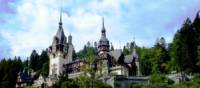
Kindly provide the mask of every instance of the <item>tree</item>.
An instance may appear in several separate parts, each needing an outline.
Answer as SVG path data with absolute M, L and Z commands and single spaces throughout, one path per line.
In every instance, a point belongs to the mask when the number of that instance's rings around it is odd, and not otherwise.
M 124 45 L 123 50 L 123 54 L 125 55 L 129 55 L 130 54 L 129 49 L 127 49 Z
M 147 84 L 145 84 L 141 87 L 144 88 L 171 88 L 171 87 L 173 84 L 172 80 L 168 79 L 164 74 L 155 74 L 157 73 L 150 75 L 149 79 L 149 83 Z
M 191 25 L 193 25 L 188 17 L 184 23 L 181 29 L 177 31 L 177 32 L 174 37 L 173 42 L 171 45 L 171 51 L 170 49 L 171 55 L 169 56 L 173 56 L 174 61 L 177 62 L 178 67 L 178 71 L 183 71 L 187 73 L 192 73 L 199 72 L 198 67 L 196 64 L 198 61 L 197 57 L 198 57 L 197 53 L 198 47 L 198 41 L 200 41 L 196 38 L 198 38 L 196 29 Z
M 96 55 L 96 51 L 95 47 L 89 46 L 87 48 L 86 44 L 83 49 L 84 50 L 79 50 L 81 51 L 77 52 L 76 57 L 82 58 L 86 58 L 88 55 L 89 54 Z
M 144 85 L 140 84 L 134 82 L 132 83 L 131 84 L 130 88 L 142 88 L 142 86 Z
M 68 75 L 62 74 L 59 76 L 59 80 L 51 87 L 54 88 L 79 88 L 78 84 L 73 80 L 69 79 L 68 80 Z
M 111 86 L 110 86 L 104 82 L 103 81 L 103 75 L 104 70 L 102 61 L 98 61 L 98 66 L 95 64 L 97 64 L 96 60 L 96 56 L 92 54 L 92 52 L 89 53 L 88 51 L 87 58 L 83 63 L 83 65 L 81 67 L 81 72 L 83 72 L 79 78 L 77 79 L 77 83 L 78 83 L 80 88 L 86 88 L 90 87 L 99 88 L 111 88 Z
M 0 61 L 0 87 L 3 88 L 7 88 L 9 87 L 14 88 L 15 86 L 16 81 L 18 72 L 22 69 L 22 63 L 20 59 L 20 57 L 14 57 L 14 59 L 4 59 Z
M 41 67 L 38 65 L 39 63 L 40 62 L 38 52 L 37 54 L 36 50 L 33 50 L 30 56 L 30 68 L 31 68 L 35 71 L 39 70 Z
M 39 69 L 44 76 L 48 76 L 49 70 L 49 58 L 47 52 L 47 50 L 43 50 L 40 56 L 39 55 L 39 60 L 38 65 L 39 67 L 43 67 Z
M 152 68 L 153 64 L 152 61 L 153 63 L 152 58 L 154 57 L 154 53 L 152 48 L 148 49 L 149 48 L 144 48 L 144 47 L 140 49 L 139 50 L 140 61 L 140 65 L 141 73 L 144 75 L 150 75 L 152 72 Z
M 154 60 L 155 58 L 154 62 L 158 62 L 156 64 L 158 65 L 154 68 L 156 68 L 158 72 L 165 73 L 169 72 L 168 71 L 168 63 L 170 60 L 169 53 L 168 55 L 167 45 L 164 37 L 161 37 L 156 43 L 154 46 L 154 51 L 155 55 Z

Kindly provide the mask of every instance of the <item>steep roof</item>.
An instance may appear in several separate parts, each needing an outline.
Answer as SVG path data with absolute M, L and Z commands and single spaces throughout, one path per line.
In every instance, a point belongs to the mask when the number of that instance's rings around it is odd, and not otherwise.
M 60 18 L 59 27 L 55 36 L 54 41 L 53 43 L 56 44 L 54 43 L 58 44 L 56 43 L 61 44 L 65 44 L 67 39 L 66 38 L 65 33 L 64 35 L 64 31 L 62 25 L 62 16 L 60 16 Z
M 138 62 L 139 61 L 138 58 L 138 54 L 136 52 L 135 46 L 131 55 L 129 55 L 125 56 L 124 62 L 127 63 L 132 63 L 133 61 Z
M 122 50 L 120 49 L 116 49 L 118 50 L 111 51 L 109 52 L 111 56 L 113 56 L 116 61 L 118 61 L 120 57 L 122 54 Z
M 98 46 L 103 46 L 101 45 L 109 46 L 109 41 L 106 36 L 106 30 L 104 24 L 104 17 L 102 23 L 101 37 L 99 41 Z

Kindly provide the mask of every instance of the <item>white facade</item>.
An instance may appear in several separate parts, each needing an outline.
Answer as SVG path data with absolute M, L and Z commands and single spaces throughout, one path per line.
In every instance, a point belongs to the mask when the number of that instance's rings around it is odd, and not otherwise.
M 56 54 L 54 58 L 53 54 L 48 55 L 50 56 L 49 71 L 49 75 L 54 75 L 58 76 L 63 73 L 65 69 L 64 68 L 63 66 L 67 63 L 67 58 L 65 58 L 63 57 L 63 53 L 61 52 L 57 52 L 57 56 Z
M 128 69 L 126 67 L 119 65 L 120 66 L 116 66 L 109 69 L 111 69 L 111 73 L 115 75 L 121 75 L 128 76 Z
M 72 62 L 73 58 L 73 52 L 74 50 L 73 45 L 68 45 L 69 49 L 68 49 L 67 62 L 68 63 Z
M 64 74 L 66 69 L 65 68 L 64 66 L 68 63 L 72 62 L 73 54 L 74 49 L 72 43 L 72 37 L 70 34 L 68 37 L 68 43 L 67 41 L 67 37 L 65 35 L 62 25 L 62 18 L 60 18 L 59 27 L 57 32 L 53 39 L 53 43 L 52 44 L 49 48 L 48 50 L 48 54 L 50 59 L 49 66 L 49 78 L 52 79 L 58 78 L 61 74 Z

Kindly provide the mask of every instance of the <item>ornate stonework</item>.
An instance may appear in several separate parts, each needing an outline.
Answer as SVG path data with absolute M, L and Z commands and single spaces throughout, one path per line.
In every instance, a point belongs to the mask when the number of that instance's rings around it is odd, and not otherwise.
M 67 38 L 64 33 L 64 31 L 62 25 L 62 18 L 60 17 L 59 27 L 57 32 L 55 36 L 54 37 L 52 45 L 50 46 L 48 50 L 49 50 L 48 52 L 50 60 L 49 65 L 49 78 L 53 79 L 57 79 L 59 75 L 64 74 L 65 74 L 66 69 L 65 69 L 64 65 L 66 65 L 68 63 L 72 62 L 74 48 L 73 47 L 72 41 L 72 37 L 70 34 L 68 37 L 68 41 L 67 43 Z

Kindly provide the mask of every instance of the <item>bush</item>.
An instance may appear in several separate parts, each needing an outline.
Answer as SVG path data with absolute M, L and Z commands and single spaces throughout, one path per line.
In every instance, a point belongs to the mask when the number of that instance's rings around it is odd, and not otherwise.
M 144 85 L 140 84 L 134 82 L 132 83 L 131 84 L 130 88 L 142 88 L 143 86 Z
M 122 84 L 119 82 L 115 82 L 114 84 L 114 88 L 122 88 Z
M 165 75 L 161 74 L 154 74 L 150 76 L 149 80 L 150 84 L 159 83 L 165 83 L 167 81 L 167 77 L 166 79 Z
M 168 85 L 173 85 L 175 82 L 173 80 L 169 79 L 168 80 Z

